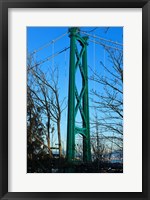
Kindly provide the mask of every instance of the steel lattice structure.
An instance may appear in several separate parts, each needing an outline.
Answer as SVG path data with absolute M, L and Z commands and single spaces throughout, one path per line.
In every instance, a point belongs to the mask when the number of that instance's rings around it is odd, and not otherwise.
M 72 162 L 74 160 L 75 154 L 75 135 L 77 134 L 81 134 L 83 138 L 83 161 L 86 162 L 90 162 L 91 160 L 90 134 L 89 119 L 89 108 L 88 87 L 88 81 L 87 60 L 87 48 L 88 42 L 87 44 L 88 37 L 82 37 L 79 32 L 79 28 L 69 28 L 70 46 L 70 61 L 69 82 L 68 104 L 68 112 L 67 133 L 67 158 L 68 162 Z M 82 79 L 82 88 L 79 94 L 77 89 L 76 82 L 76 72 L 79 67 L 79 69 Z M 80 112 L 82 121 L 82 127 L 77 127 L 75 123 L 75 120 L 77 116 L 77 115 L 78 110 Z M 81 48 L 78 48 L 80 44 Z

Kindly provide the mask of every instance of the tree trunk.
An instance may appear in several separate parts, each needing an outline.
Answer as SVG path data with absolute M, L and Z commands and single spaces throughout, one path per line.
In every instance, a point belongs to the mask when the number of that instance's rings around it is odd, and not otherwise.
M 48 136 L 47 141 L 47 143 L 49 151 L 49 155 L 52 159 L 53 155 L 52 157 L 52 152 L 50 148 L 50 138 Z
M 47 109 L 47 115 L 48 119 L 47 124 L 47 130 L 48 134 L 47 139 L 47 143 L 49 151 L 49 153 L 50 157 L 54 157 L 52 156 L 52 152 L 50 148 L 51 148 L 50 141 L 50 114 L 49 116 L 48 107 Z
M 62 151 L 61 138 L 60 125 L 60 120 L 58 120 L 57 123 L 57 128 L 58 138 L 59 152 L 59 156 L 61 159 L 62 155 Z

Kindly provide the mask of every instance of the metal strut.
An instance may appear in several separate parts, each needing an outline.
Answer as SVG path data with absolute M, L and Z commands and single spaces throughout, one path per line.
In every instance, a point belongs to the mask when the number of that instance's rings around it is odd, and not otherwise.
M 77 134 L 81 134 L 83 138 L 83 161 L 86 162 L 90 162 L 91 160 L 90 134 L 89 119 L 89 108 L 88 87 L 88 81 L 87 60 L 87 48 L 88 42 L 87 44 L 88 37 L 82 37 L 79 33 L 79 28 L 69 28 L 70 46 L 70 62 L 69 79 L 69 83 L 68 104 L 68 111 L 67 132 L 67 158 L 68 162 L 72 162 L 74 160 L 75 154 L 75 135 Z M 82 79 L 82 88 L 80 93 L 78 93 L 77 87 L 75 81 L 76 83 L 76 72 L 78 68 L 79 68 Z M 75 125 L 75 121 L 77 114 L 78 110 L 80 112 L 82 121 L 82 127 L 78 127 Z M 79 43 L 81 47 L 80 51 L 78 47 Z

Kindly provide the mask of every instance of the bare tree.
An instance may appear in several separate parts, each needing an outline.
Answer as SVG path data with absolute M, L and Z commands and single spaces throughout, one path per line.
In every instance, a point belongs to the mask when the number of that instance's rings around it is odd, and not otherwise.
M 119 50 L 113 50 L 110 48 L 105 48 L 105 49 L 107 53 L 108 60 L 107 65 L 102 62 L 100 62 L 100 67 L 95 71 L 91 69 L 92 73 L 90 80 L 94 81 L 97 85 L 96 90 L 92 89 L 91 94 L 91 98 L 94 104 L 94 106 L 98 112 L 98 122 L 100 129 L 101 134 L 102 134 L 106 137 L 108 141 L 113 142 L 116 148 L 117 149 L 122 150 L 123 146 L 123 52 Z
M 47 150 L 49 150 L 47 146 L 44 143 L 45 128 L 43 123 L 42 122 L 41 114 L 39 105 L 37 105 L 34 101 L 32 97 L 32 94 L 30 90 L 27 90 L 27 147 L 28 151 L 27 156 L 28 154 L 28 159 L 31 160 L 36 159 L 36 158 L 40 151 L 41 152 L 42 150 L 44 154 Z M 44 150 L 44 149 L 40 147 L 44 145 L 46 147 L 46 151 L 43 151 Z
M 50 69 L 46 72 L 41 70 L 39 66 L 36 66 L 35 61 L 34 63 L 32 58 L 32 62 L 28 62 L 28 80 L 28 89 L 32 94 L 34 102 L 39 105 L 43 113 L 43 118 L 46 117 L 43 121 L 47 130 L 47 134 L 46 136 L 47 142 L 47 146 L 49 150 L 50 156 L 52 156 L 51 146 L 50 139 L 50 135 L 53 130 L 54 127 L 51 126 L 51 122 L 57 123 L 56 124 L 57 128 L 58 142 L 59 156 L 62 157 L 62 153 L 61 134 L 61 129 L 60 125 L 61 121 L 61 115 L 63 111 L 65 108 L 65 106 L 63 107 L 65 101 L 64 97 L 62 101 L 60 100 L 58 84 L 59 79 L 58 72 L 58 68 L 57 66 L 54 70 Z M 32 67 L 33 64 L 36 67 Z

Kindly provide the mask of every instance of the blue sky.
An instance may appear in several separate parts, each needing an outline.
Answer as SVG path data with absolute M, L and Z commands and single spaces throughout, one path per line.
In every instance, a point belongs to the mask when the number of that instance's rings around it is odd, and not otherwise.
M 34 56 L 37 62 L 41 62 L 41 61 L 59 51 L 70 45 L 70 40 L 68 32 L 68 27 L 27 27 L 27 48 L 28 54 L 36 50 L 65 33 L 67 33 L 65 36 L 53 44 L 37 52 Z M 60 99 L 67 98 L 68 94 L 68 85 L 69 63 L 69 50 L 66 51 L 39 66 L 44 72 L 50 67 L 58 66 L 59 70 L 59 81 Z M 123 44 L 123 28 L 121 27 L 80 27 L 80 30 L 87 33 L 91 35 L 95 35 L 99 37 L 119 43 Z M 104 72 L 99 63 L 102 62 L 109 65 L 106 50 L 100 45 L 89 41 L 88 49 L 88 66 L 94 70 L 98 70 L 102 75 Z M 62 129 L 62 139 L 65 145 L 67 130 L 66 131 L 67 123 L 67 109 L 63 112 L 61 121 Z M 99 85 L 89 81 L 89 91 L 94 88 L 96 90 Z M 114 45 L 112 42 L 112 46 L 118 48 L 122 47 L 119 45 Z M 81 81 L 79 75 L 77 75 L 77 82 Z M 89 39 L 94 40 L 98 40 L 90 37 Z M 92 110 L 90 110 L 90 115 L 92 115 Z M 91 72 L 89 68 L 89 77 Z M 80 121 L 80 117 L 78 117 L 79 122 Z M 110 45 L 110 42 L 106 43 Z M 92 103 L 90 101 L 90 106 Z

